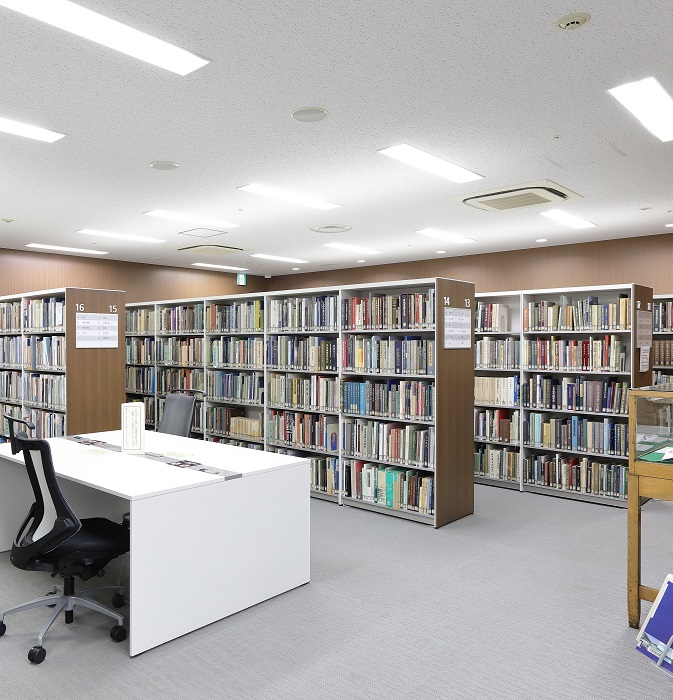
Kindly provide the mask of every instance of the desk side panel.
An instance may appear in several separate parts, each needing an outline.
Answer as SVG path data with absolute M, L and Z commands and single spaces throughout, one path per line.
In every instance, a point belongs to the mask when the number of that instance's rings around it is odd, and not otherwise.
M 296 466 L 131 502 L 131 529 L 130 652 L 132 656 L 299 586 L 310 581 L 310 510 L 308 461 L 302 460 Z

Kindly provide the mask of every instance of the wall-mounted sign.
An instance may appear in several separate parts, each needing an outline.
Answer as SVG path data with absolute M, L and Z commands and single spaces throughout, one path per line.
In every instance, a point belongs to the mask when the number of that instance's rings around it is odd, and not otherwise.
M 117 313 L 84 313 L 76 312 L 76 348 L 118 348 L 118 321 L 119 317 Z
M 236 278 L 236 284 L 239 286 L 245 286 L 247 283 L 247 275 L 243 273 L 237 273 Z

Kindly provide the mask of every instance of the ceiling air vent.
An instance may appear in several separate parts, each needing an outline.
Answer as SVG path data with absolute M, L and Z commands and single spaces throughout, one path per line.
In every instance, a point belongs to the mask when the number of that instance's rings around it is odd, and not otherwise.
M 543 181 L 480 193 L 459 198 L 465 204 L 486 211 L 499 211 L 551 204 L 561 203 L 570 198 L 581 196 L 551 181 Z
M 177 249 L 181 252 L 186 252 L 202 254 L 212 256 L 220 256 L 239 252 L 243 251 L 243 249 L 236 247 L 213 244 L 198 244 L 196 245 L 188 246 Z

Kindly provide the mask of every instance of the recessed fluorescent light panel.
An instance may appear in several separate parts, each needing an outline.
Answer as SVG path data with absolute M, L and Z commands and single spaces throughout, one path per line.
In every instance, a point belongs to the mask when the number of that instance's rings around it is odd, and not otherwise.
M 163 243 L 167 241 L 159 239 L 151 237 L 136 236 L 134 235 L 109 232 L 87 229 L 82 229 L 75 232 L 88 235 L 116 239 L 138 242 L 151 243 Z
M 484 178 L 482 176 L 435 156 L 405 144 L 395 146 L 383 149 L 378 152 L 413 166 L 457 183 L 468 182 Z
M 64 137 L 64 134 L 57 133 L 43 128 L 30 125 L 4 118 L 0 118 L 0 131 L 6 133 L 25 137 L 50 143 L 58 140 Z
M 247 271 L 248 268 L 237 267 L 206 263 L 192 263 L 192 266 L 225 270 L 232 271 Z
M 261 195 L 278 200 L 317 209 L 326 210 L 332 209 L 340 207 L 340 205 L 317 199 L 303 194 L 265 185 L 253 183 L 249 185 L 239 187 L 238 189 L 243 191 Z
M 181 213 L 164 210 L 152 210 L 143 213 L 146 215 L 176 221 L 196 224 L 207 227 L 212 226 L 222 228 L 233 228 L 241 225 L 222 220 L 208 218 L 190 214 Z
M 24 246 L 27 247 L 48 250 L 79 253 L 95 255 L 105 255 L 109 253 L 106 251 L 101 251 L 68 247 L 57 246 L 44 244 L 31 243 Z
M 607 91 L 614 97 L 641 122 L 644 127 L 663 142 L 673 141 L 673 99 L 655 78 L 651 77 L 643 80 L 625 84 Z
M 92 41 L 180 75 L 186 75 L 210 62 L 209 61 L 168 43 L 67 0 L 0 0 L 0 5 Z
M 310 262 L 310 261 L 299 259 L 266 254 L 251 254 L 251 258 L 252 257 L 271 260 L 283 262 L 287 262 L 301 264 Z
M 374 255 L 381 254 L 381 251 L 365 247 L 358 246 L 344 243 L 336 242 L 332 242 L 323 245 L 326 247 L 346 251 Z
M 575 229 L 584 229 L 594 227 L 597 225 L 570 214 L 559 209 L 555 209 L 544 212 L 539 212 L 540 215 Z
M 426 228 L 415 232 L 431 238 L 439 239 L 443 241 L 463 244 L 476 242 L 476 240 L 456 234 L 432 228 Z

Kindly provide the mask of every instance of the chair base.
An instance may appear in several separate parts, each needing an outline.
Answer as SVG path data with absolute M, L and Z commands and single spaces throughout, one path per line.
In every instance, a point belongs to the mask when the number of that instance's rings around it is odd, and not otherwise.
M 35 600 L 14 607 L 0 613 L 0 623 L 4 634 L 4 616 L 33 608 L 47 606 L 54 608 L 51 615 L 37 637 L 36 647 L 42 647 L 43 638 L 61 613 L 65 613 L 65 624 L 73 622 L 73 610 L 77 605 L 99 612 L 116 620 L 117 626 L 123 627 L 124 617 L 111 608 L 95 600 L 93 596 L 101 593 L 112 594 L 121 594 L 122 587 L 118 586 L 113 586 L 87 590 L 85 593 L 75 594 L 74 589 L 74 581 L 68 577 L 64 581 L 64 589 L 54 585 L 52 592 Z

